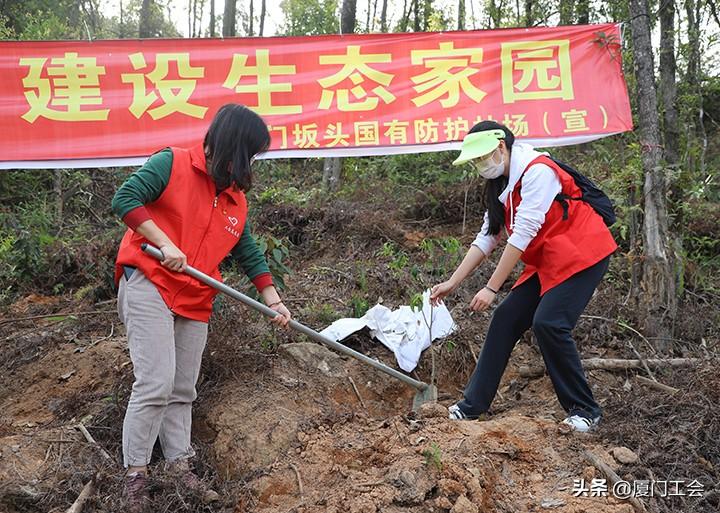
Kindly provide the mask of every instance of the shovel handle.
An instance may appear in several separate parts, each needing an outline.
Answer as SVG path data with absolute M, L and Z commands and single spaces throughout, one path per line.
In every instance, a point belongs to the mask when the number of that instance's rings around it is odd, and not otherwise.
M 292 319 L 287 324 L 293 329 L 308 336 L 312 339 L 334 349 L 339 352 L 353 357 L 415 388 L 420 391 L 424 391 L 431 386 L 426 383 L 416 380 L 380 362 L 339 343 Z M 216 289 L 236 299 L 244 304 L 268 317 L 273 318 L 280 314 L 261 303 L 196 269 L 191 266 L 187 265 L 184 272 L 203 283 Z M 143 243 L 140 248 L 146 253 L 161 261 L 164 260 L 164 255 L 159 249 L 147 243 Z

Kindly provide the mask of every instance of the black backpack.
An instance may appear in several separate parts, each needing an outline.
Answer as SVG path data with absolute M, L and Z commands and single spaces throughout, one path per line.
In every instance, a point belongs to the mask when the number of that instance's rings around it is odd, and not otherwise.
M 550 159 L 571 176 L 576 184 L 582 192 L 582 197 L 572 197 L 562 193 L 558 194 L 555 198 L 563 207 L 563 220 L 567 220 L 568 216 L 568 200 L 581 200 L 589 204 L 602 218 L 607 227 L 612 226 L 616 221 L 616 216 L 613 204 L 608 196 L 588 178 L 569 165 L 553 158 Z

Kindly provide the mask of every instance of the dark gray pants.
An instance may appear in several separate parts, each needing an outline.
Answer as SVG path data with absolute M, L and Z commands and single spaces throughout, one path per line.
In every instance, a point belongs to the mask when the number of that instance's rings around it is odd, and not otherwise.
M 574 275 L 541 296 L 539 279 L 536 275 L 513 290 L 494 311 L 478 363 L 464 392 L 464 399 L 458 405 L 467 415 L 477 415 L 488 411 L 494 398 L 511 353 L 516 343 L 526 330 L 532 327 L 537 339 L 548 372 L 560 403 L 566 412 L 591 417 L 599 416 L 601 411 L 589 388 L 571 332 L 609 266 L 609 256 L 593 266 Z

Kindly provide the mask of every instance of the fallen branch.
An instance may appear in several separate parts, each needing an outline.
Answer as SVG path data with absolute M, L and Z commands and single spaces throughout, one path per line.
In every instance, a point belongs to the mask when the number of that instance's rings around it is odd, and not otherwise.
M 291 463 L 289 465 L 294 472 L 297 480 L 300 498 L 303 499 L 304 497 L 304 492 L 303 485 L 301 477 L 299 470 L 295 464 Z
M 58 317 L 64 317 L 62 318 L 90 315 L 95 315 L 117 313 L 113 310 L 101 311 L 79 312 L 59 313 L 40 315 L 19 318 L 15 318 L 7 319 L 0 321 L 0 325 L 10 323 L 20 322 L 24 321 Z
M 658 382 L 654 375 L 650 369 L 642 355 L 640 354 L 630 340 L 626 341 L 636 356 L 640 361 L 643 367 L 651 380 L 655 382 Z
M 585 450 L 583 454 L 586 460 L 604 474 L 613 486 L 618 482 L 622 481 L 618 475 L 606 464 L 595 455 L 589 451 Z M 644 513 L 647 511 L 643 503 L 635 497 L 631 496 L 626 499 L 638 512 Z
M 92 436 L 81 422 L 76 426 L 78 430 L 80 430 L 83 435 L 87 441 L 93 445 L 107 461 L 112 461 L 112 457 L 104 450 Z
M 348 379 L 363 409 L 367 409 L 367 408 L 363 400 L 355 383 L 351 376 L 348 376 Z
M 641 376 L 636 376 L 635 379 L 641 383 L 646 385 L 652 388 L 672 394 L 677 393 L 679 389 Z
M 643 362 L 638 359 L 616 359 L 590 358 L 581 360 L 584 370 L 623 370 L 634 369 L 643 367 Z M 671 358 L 669 359 L 646 359 L 644 363 L 651 367 L 678 367 L 689 366 L 703 361 L 698 358 Z M 539 377 L 545 374 L 545 370 L 544 366 L 520 366 L 519 371 L 520 377 L 530 378 Z
M 66 511 L 66 513 L 80 513 L 83 508 L 85 503 L 89 498 L 93 494 L 95 486 L 95 477 L 85 484 L 81 492 L 76 499 L 72 505 Z

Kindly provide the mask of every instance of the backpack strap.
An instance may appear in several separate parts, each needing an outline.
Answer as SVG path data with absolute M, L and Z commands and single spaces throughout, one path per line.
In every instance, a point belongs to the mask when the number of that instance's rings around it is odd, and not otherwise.
M 521 184 L 522 176 L 528 171 L 530 167 L 536 164 L 545 164 L 557 173 L 561 170 L 564 172 L 559 164 L 556 163 L 552 158 L 545 155 L 541 155 L 530 162 L 523 172 L 521 178 L 518 182 L 519 187 Z M 569 205 L 568 200 L 583 200 L 582 196 L 576 198 L 561 192 L 555 196 L 554 201 L 557 201 L 561 206 L 563 210 L 562 220 L 564 221 L 568 220 Z

